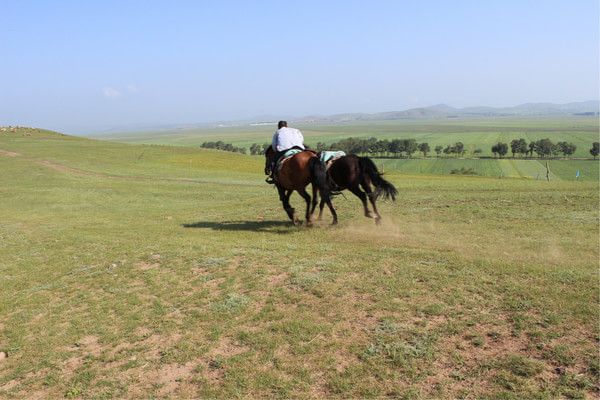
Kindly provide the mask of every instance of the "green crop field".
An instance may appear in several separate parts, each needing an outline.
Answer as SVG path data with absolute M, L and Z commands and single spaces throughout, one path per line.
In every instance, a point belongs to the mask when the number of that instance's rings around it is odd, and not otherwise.
M 582 117 L 546 118 L 506 118 L 485 119 L 367 122 L 350 124 L 298 126 L 303 132 L 307 143 L 313 146 L 318 142 L 331 143 L 350 137 L 376 137 L 380 139 L 413 138 L 419 142 L 429 142 L 432 151 L 428 159 L 422 159 L 420 153 L 416 153 L 412 159 L 379 159 L 377 163 L 387 171 L 393 170 L 407 174 L 449 174 L 453 169 L 472 168 L 475 174 L 480 176 L 537 179 L 546 179 L 545 160 L 525 160 L 508 156 L 501 160 L 485 158 L 481 159 L 457 159 L 453 157 L 436 157 L 433 148 L 438 145 L 445 146 L 462 140 L 469 156 L 476 149 L 481 149 L 484 157 L 492 156 L 491 146 L 500 141 L 507 143 L 516 138 L 523 138 L 529 141 L 549 138 L 554 142 L 566 141 L 574 143 L 577 147 L 575 158 L 588 158 L 592 142 L 600 140 L 598 134 L 598 118 Z M 152 143 L 198 147 L 202 142 L 220 140 L 247 148 L 252 144 L 269 142 L 273 132 L 274 126 L 247 126 L 222 128 L 151 132 L 114 133 L 100 138 L 130 143 Z M 550 165 L 550 178 L 556 180 L 579 180 L 598 181 L 600 174 L 599 164 L 591 160 L 551 160 Z M 581 173 L 576 179 L 577 170 Z
M 491 146 L 500 141 L 508 143 L 514 138 L 523 138 L 528 141 L 549 138 L 554 142 L 565 141 L 572 142 L 578 147 L 574 157 L 590 157 L 589 150 L 593 141 L 598 141 L 599 121 L 596 117 L 530 118 L 505 117 L 501 118 L 480 119 L 410 120 L 356 122 L 345 124 L 333 124 L 327 125 L 307 124 L 296 126 L 303 131 L 306 142 L 314 146 L 317 142 L 331 143 L 350 137 L 389 139 L 406 139 L 413 138 L 420 142 L 429 142 L 432 152 L 436 145 L 446 146 L 461 140 L 465 145 L 465 149 L 469 152 L 479 148 L 484 156 L 491 156 Z M 202 142 L 221 140 L 239 146 L 249 147 L 253 143 L 269 143 L 276 125 L 262 125 L 200 129 L 189 129 L 105 134 L 97 137 L 123 142 L 182 145 L 198 147 Z
M 465 159 L 443 158 L 415 159 L 375 159 L 377 165 L 385 171 L 395 171 L 407 174 L 414 174 L 445 175 L 450 174 L 452 170 L 463 168 L 472 169 L 476 175 L 503 178 L 524 178 L 538 180 L 546 180 L 546 169 L 544 160 L 524 160 L 508 158 L 504 159 Z M 598 181 L 600 165 L 596 160 L 549 160 L 550 180 L 561 180 Z M 579 177 L 576 176 L 579 170 Z
M 396 203 L 380 201 L 381 226 L 363 217 L 359 201 L 350 194 L 334 198 L 341 224 L 331 228 L 329 214 L 312 228 L 289 226 L 274 189 L 263 182 L 263 158 L 190 147 L 205 140 L 204 135 L 179 141 L 188 147 L 114 143 L 73 137 L 35 129 L 0 132 L 0 353 L 0 398 L 383 398 L 466 398 L 511 399 L 598 398 L 600 372 L 598 350 L 600 318 L 598 313 L 599 187 L 597 179 L 570 181 L 573 165 L 586 177 L 597 172 L 597 163 L 583 160 L 550 162 L 552 181 L 507 178 L 536 175 L 544 166 L 535 160 L 378 160 L 400 192 Z M 556 139 L 566 131 L 588 146 L 594 135 L 589 125 L 576 126 L 570 121 L 557 123 Z M 448 167 L 470 166 L 488 176 L 449 176 Z M 239 134 L 237 143 L 264 142 L 267 131 Z M 522 131 L 524 125 L 505 122 L 493 140 Z M 332 127 L 308 137 L 344 138 L 348 131 Z M 487 140 L 488 128 L 483 121 L 463 135 Z M 445 132 L 422 133 L 445 143 L 459 140 Z M 533 121 L 526 131 L 541 137 L 550 136 L 549 123 L 540 131 Z M 301 210 L 301 198 L 294 194 L 291 202 Z M 399 124 L 389 124 L 391 136 Z

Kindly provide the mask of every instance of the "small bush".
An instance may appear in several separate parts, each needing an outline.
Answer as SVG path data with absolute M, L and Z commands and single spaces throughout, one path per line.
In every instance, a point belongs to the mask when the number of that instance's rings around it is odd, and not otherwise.
M 450 174 L 462 175 L 477 175 L 473 168 L 468 168 L 462 167 L 459 169 L 452 169 L 450 172 Z
M 233 313 L 243 310 L 249 302 L 249 298 L 243 294 L 229 293 L 222 302 L 216 303 L 213 307 L 215 311 L 226 313 Z

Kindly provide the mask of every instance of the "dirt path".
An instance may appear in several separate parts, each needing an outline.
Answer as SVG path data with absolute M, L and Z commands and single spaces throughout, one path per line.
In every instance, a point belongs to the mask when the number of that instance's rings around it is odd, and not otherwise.
M 58 172 L 77 176 L 109 178 L 127 180 L 141 180 L 164 181 L 171 182 L 194 183 L 214 183 L 214 181 L 208 179 L 169 177 L 157 177 L 133 175 L 116 175 L 107 173 L 84 170 L 78 168 L 72 167 L 53 161 L 41 159 L 41 160 L 27 157 L 23 157 L 23 159 Z M 0 149 L 0 156 L 13 157 L 23 156 L 21 154 Z
M 84 176 L 109 177 L 110 175 L 103 174 L 79 169 L 71 167 L 66 166 L 58 163 L 47 160 L 43 160 L 39 161 L 34 161 L 36 164 L 44 166 L 52 169 L 56 171 L 75 175 Z
M 40 160 L 28 157 L 24 157 L 25 160 L 30 161 L 34 163 L 54 170 L 59 172 L 81 176 L 111 177 L 118 177 L 107 174 L 84 170 L 68 166 L 63 164 L 48 160 Z M 23 155 L 20 153 L 0 149 L 0 156 L 13 157 L 19 157 Z
M 0 155 L 6 156 L 9 157 L 16 157 L 20 156 L 20 153 L 13 152 L 9 151 L 3 150 L 0 149 Z

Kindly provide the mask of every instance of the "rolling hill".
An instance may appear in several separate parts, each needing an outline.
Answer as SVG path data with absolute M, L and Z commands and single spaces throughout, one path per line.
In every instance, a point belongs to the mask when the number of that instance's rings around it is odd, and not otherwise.
M 387 177 L 400 191 L 397 203 L 378 202 L 384 220 L 380 227 L 362 215 L 361 203 L 351 195 L 334 199 L 341 224 L 331 228 L 329 214 L 313 228 L 290 226 L 272 186 L 263 183 L 262 158 L 181 146 L 127 144 L 77 138 L 43 130 L 22 128 L 0 133 L 0 398 L 246 398 L 456 398 L 468 395 L 480 398 L 594 398 L 598 389 L 598 182 L 544 181 L 453 176 L 411 175 L 386 170 Z M 295 194 L 291 202 L 298 207 L 300 200 Z

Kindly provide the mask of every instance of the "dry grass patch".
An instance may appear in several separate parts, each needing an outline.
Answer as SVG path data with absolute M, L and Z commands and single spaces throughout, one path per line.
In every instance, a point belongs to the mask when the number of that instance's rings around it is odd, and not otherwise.
M 0 155 L 2 155 L 8 157 L 16 157 L 20 156 L 20 153 L 10 151 L 2 150 L 0 148 Z

